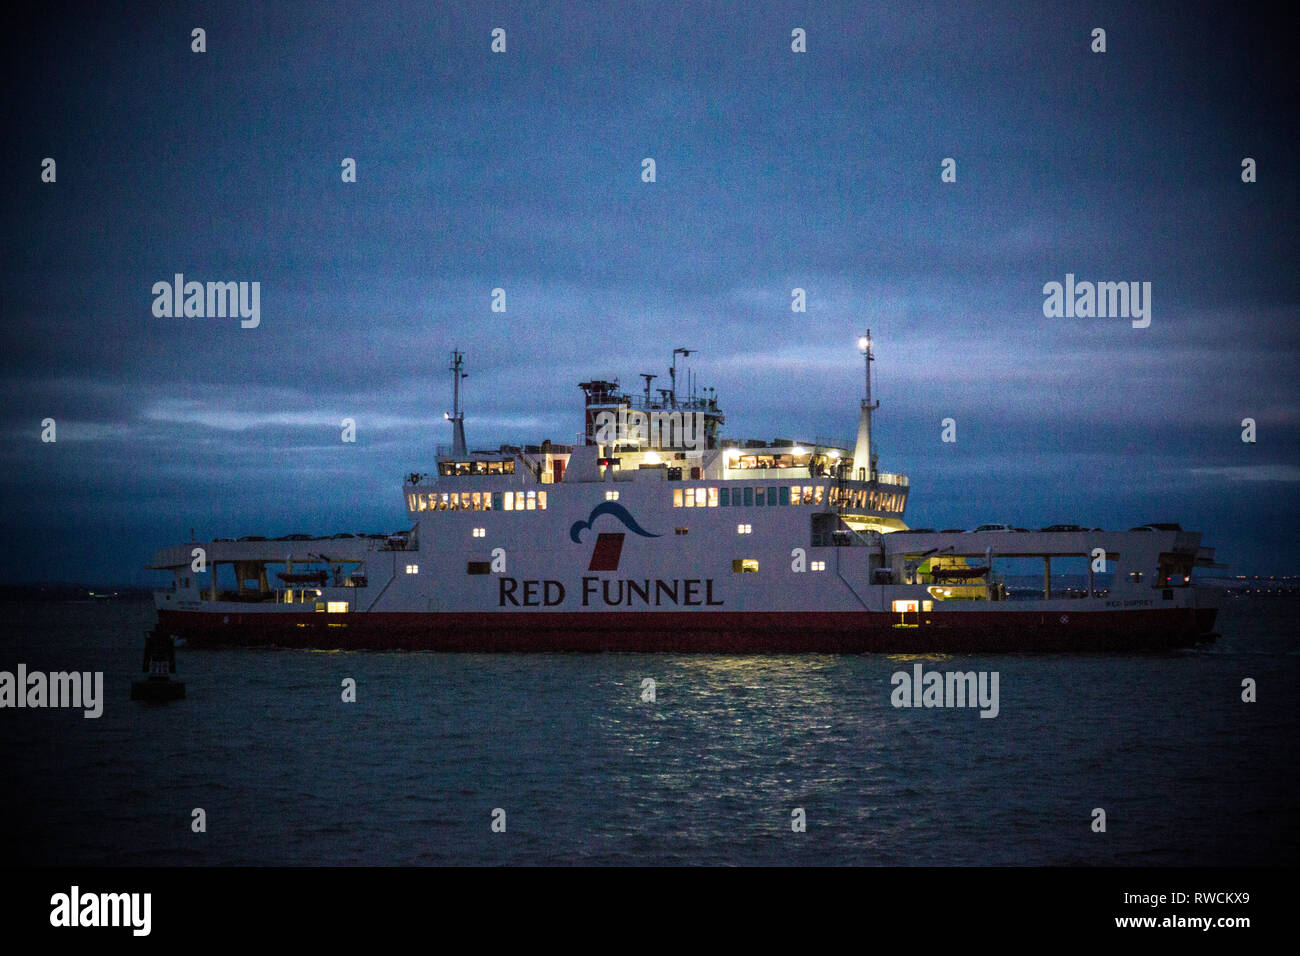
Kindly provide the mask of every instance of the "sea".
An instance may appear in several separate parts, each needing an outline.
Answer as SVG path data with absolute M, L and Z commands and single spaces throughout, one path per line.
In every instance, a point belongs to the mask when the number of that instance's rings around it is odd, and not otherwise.
M 890 655 L 472 654 L 178 648 L 178 678 L 186 682 L 186 699 L 159 705 L 129 700 L 153 610 L 148 601 L 6 601 L 0 631 L 0 670 L 103 671 L 105 701 L 98 719 L 71 709 L 0 709 L 0 762 L 4 769 L 0 863 L 67 866 L 476 865 L 1230 866 L 1291 864 L 1300 849 L 1294 743 L 1300 739 L 1300 599 L 1252 595 L 1226 597 L 1214 644 L 1176 652 L 903 657 Z M 998 674 L 997 717 L 981 717 L 979 708 L 896 707 L 894 676 L 923 669 Z

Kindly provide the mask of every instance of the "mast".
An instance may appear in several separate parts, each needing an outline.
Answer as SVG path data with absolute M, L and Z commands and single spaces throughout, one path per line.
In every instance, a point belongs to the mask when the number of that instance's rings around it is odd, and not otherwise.
M 876 456 L 872 442 L 871 428 L 872 420 L 872 411 L 879 407 L 879 402 L 872 403 L 870 366 L 874 358 L 870 329 L 866 334 L 858 340 L 858 346 L 864 357 L 865 377 L 865 398 L 861 401 L 860 420 L 853 459 L 854 477 L 858 480 L 874 480 L 876 475 Z
M 452 372 L 453 382 L 453 412 L 444 416 L 452 423 L 453 433 L 453 455 L 458 458 L 467 456 L 467 446 L 464 428 L 464 415 L 461 402 L 460 384 L 462 379 L 468 376 L 463 370 L 464 365 L 463 354 L 457 350 L 452 352 L 451 364 L 448 370 Z

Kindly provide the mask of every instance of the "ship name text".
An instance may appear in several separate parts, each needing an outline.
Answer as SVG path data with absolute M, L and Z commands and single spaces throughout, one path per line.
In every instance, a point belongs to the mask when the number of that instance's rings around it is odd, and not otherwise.
M 629 607 L 636 606 L 721 606 L 726 602 L 714 599 L 714 579 L 611 579 L 591 576 L 581 578 L 581 606 Z M 556 607 L 565 603 L 568 592 L 562 582 L 555 580 L 522 580 L 502 576 L 499 580 L 499 607 Z

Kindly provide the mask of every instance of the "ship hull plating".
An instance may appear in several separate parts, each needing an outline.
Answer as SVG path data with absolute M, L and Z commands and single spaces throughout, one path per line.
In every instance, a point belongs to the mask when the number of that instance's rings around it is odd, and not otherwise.
M 901 623 L 899 614 L 876 612 L 609 612 L 598 614 L 556 612 L 440 613 L 376 612 L 338 616 L 315 613 L 248 614 L 159 610 L 160 625 L 192 646 L 268 646 L 303 648 L 504 652 L 837 653 L 862 653 L 1146 651 L 1186 647 L 1213 639 L 1214 609 L 1180 607 L 1145 610 L 1058 612 L 1022 611 L 938 612 L 922 615 L 919 623 Z

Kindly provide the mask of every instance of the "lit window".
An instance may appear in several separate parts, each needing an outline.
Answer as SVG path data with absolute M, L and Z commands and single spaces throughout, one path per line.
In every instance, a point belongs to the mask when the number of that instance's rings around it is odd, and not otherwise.
M 513 510 L 514 495 L 510 492 L 504 492 L 504 510 L 509 511 Z
M 758 561 L 755 559 L 733 559 L 732 566 L 733 573 L 754 573 L 758 571 Z
M 915 600 L 893 600 L 892 605 L 893 611 L 897 613 L 916 613 L 918 609 L 918 602 Z
M 819 506 L 823 503 L 823 498 L 825 487 L 820 485 L 815 487 L 815 498 L 814 503 Z
M 526 510 L 536 510 L 536 491 L 531 490 L 526 493 Z
M 485 537 L 485 528 L 480 527 L 472 528 L 472 536 L 478 538 Z
M 405 570 L 407 574 L 418 574 L 418 565 L 414 564 L 409 564 L 405 566 Z
M 525 510 L 525 496 L 524 492 L 517 492 L 514 494 L 515 500 L 515 511 Z
M 349 607 L 349 603 L 344 601 L 328 601 L 326 604 L 326 613 L 344 613 L 348 611 Z
M 933 608 L 933 601 L 929 600 L 923 600 L 922 603 L 922 611 L 926 613 L 930 613 Z
M 810 571 L 825 571 L 825 561 L 820 560 L 810 561 Z
M 718 507 L 719 503 L 719 497 L 718 488 L 714 487 L 710 487 L 708 490 L 708 507 Z
M 614 501 L 618 500 L 619 496 L 619 491 L 606 491 L 605 496 L 606 501 Z
M 737 534 L 748 534 L 752 533 L 752 524 L 738 524 Z
M 688 533 L 689 529 L 686 527 L 675 527 L 675 534 L 680 535 L 684 535 Z
M 417 510 L 417 506 L 418 496 L 415 494 L 407 494 L 408 504 L 408 510 L 413 512 Z
M 538 494 L 538 510 L 547 510 L 547 492 L 541 490 Z
M 683 493 L 682 489 L 674 489 L 673 494 L 673 507 L 683 507 Z

